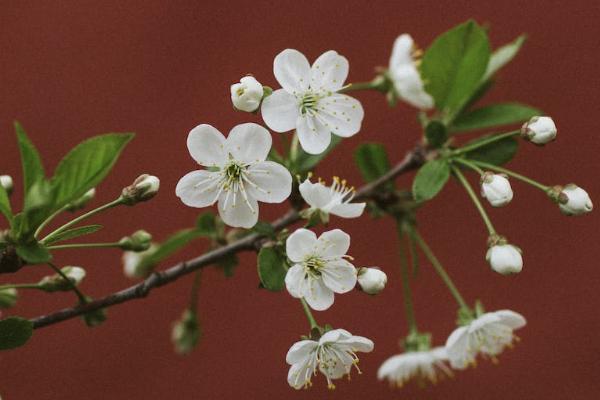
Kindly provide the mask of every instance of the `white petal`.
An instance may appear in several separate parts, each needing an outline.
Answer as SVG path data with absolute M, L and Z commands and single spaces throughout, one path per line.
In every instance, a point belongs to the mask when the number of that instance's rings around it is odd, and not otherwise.
M 225 144 L 226 151 L 232 155 L 235 160 L 247 163 L 253 163 L 265 160 L 272 146 L 272 139 L 270 133 L 263 127 L 254 123 L 245 123 L 236 126 L 231 130 Z
M 296 264 L 287 271 L 285 279 L 286 288 L 288 292 L 292 297 L 297 298 L 302 298 L 306 290 L 305 288 L 308 283 L 306 274 L 305 270 L 303 266 L 299 264 Z
M 353 336 L 347 339 L 343 339 L 338 343 L 342 343 L 351 347 L 354 352 L 358 351 L 365 352 L 370 352 L 374 349 L 374 345 L 373 341 L 367 338 L 360 336 Z
M 310 76 L 310 66 L 308 61 L 304 55 L 298 51 L 293 49 L 285 49 L 274 58 L 274 75 L 279 83 L 288 93 L 293 94 L 304 92 L 308 89 Z
M 294 262 L 299 262 L 303 261 L 305 257 L 313 253 L 317 242 L 316 234 L 308 229 L 300 228 L 295 231 L 287 238 L 286 245 L 286 254 L 289 259 Z
M 330 213 L 338 216 L 344 218 L 356 218 L 361 216 L 367 203 L 343 203 L 333 206 L 329 211 Z
M 348 332 L 342 329 L 335 329 L 327 332 L 322 335 L 319 341 L 319 345 L 323 345 L 329 343 L 333 343 L 337 342 L 340 338 L 341 337 L 347 337 L 346 333 L 348 333 Z
M 318 346 L 318 342 L 311 340 L 303 340 L 293 344 L 289 350 L 286 356 L 286 361 L 289 365 L 298 363 L 302 361 L 309 356 L 312 351 Z
M 207 171 L 208 170 L 197 170 L 189 173 L 182 177 L 177 184 L 175 192 L 185 205 L 199 208 L 209 206 L 215 203 L 218 190 L 217 183 L 219 179 L 219 173 Z
M 262 117 L 269 128 L 277 132 L 284 132 L 292 130 L 296 127 L 296 123 L 299 113 L 299 106 L 297 98 L 290 94 L 283 89 L 280 89 L 275 91 L 269 96 L 263 100 L 261 108 Z
M 322 280 L 318 279 L 310 279 L 309 277 L 304 295 L 306 301 L 313 310 L 322 311 L 328 309 L 334 302 L 334 292 L 323 284 Z
M 401 35 L 396 39 L 394 43 L 389 65 L 392 70 L 404 65 L 413 64 L 413 59 L 412 54 L 414 43 L 413 39 L 410 35 L 405 33 Z
M 282 202 L 290 196 L 292 185 L 292 177 L 289 171 L 283 166 L 277 163 L 270 161 L 262 161 L 252 165 L 247 169 L 246 178 L 251 182 L 245 181 L 244 184 L 250 194 L 259 201 L 270 203 L 278 203 Z
M 396 375 L 397 370 L 400 366 L 405 360 L 407 354 L 398 354 L 400 355 L 395 355 L 385 360 L 383 364 L 379 368 L 377 374 L 378 379 L 381 380 L 388 378 L 393 381 L 397 380 Z
M 299 185 L 299 190 L 303 198 L 307 203 L 310 206 L 314 208 L 322 208 L 329 204 L 331 200 L 331 190 L 322 184 L 320 183 L 313 183 L 306 179 L 303 183 Z
M 326 258 L 333 257 L 340 257 L 346 254 L 350 245 L 350 236 L 346 233 L 339 229 L 335 229 L 322 233 L 318 239 L 317 248 L 318 254 Z
M 302 148 L 306 153 L 313 154 L 322 154 L 327 148 L 331 141 L 331 130 L 327 127 L 317 118 L 306 115 L 297 117 L 296 128 L 298 136 Z
M 187 146 L 191 156 L 200 165 L 208 167 L 217 166 L 221 166 L 225 164 L 227 160 L 227 155 L 224 149 L 225 143 L 225 137 L 216 129 L 210 125 L 202 124 L 191 130 L 187 139 Z
M 397 93 L 403 100 L 417 108 L 425 110 L 434 107 L 434 99 L 424 90 L 424 85 L 419 72 L 414 65 L 405 65 L 392 72 L 392 76 Z
M 304 362 L 295 364 L 291 366 L 289 370 L 287 379 L 289 385 L 295 389 L 299 389 L 303 388 L 314 372 L 315 362 L 314 364 L 310 358 Z
M 517 329 L 521 328 L 526 325 L 526 321 L 524 317 L 520 314 L 510 310 L 501 310 L 495 312 L 495 315 L 498 316 L 503 324 L 508 326 L 513 329 Z
M 233 194 L 231 190 L 227 199 L 227 193 L 222 193 L 219 197 L 218 206 L 219 214 L 225 224 L 232 227 L 251 228 L 255 225 L 258 220 L 258 215 L 259 211 L 257 201 L 249 195 L 247 196 L 250 208 L 242 196 L 240 192 L 238 192 L 234 203 Z
M 334 261 L 329 262 L 324 266 L 320 270 L 323 282 L 330 289 L 337 293 L 345 293 L 351 291 L 355 287 L 357 280 L 357 272 L 355 267 L 347 261 L 343 259 L 339 259 Z
M 364 115 L 364 111 L 360 102 L 352 97 L 342 94 L 334 94 L 319 100 L 317 117 L 323 124 L 327 128 L 333 133 L 342 137 L 349 137 L 359 132 Z
M 464 326 L 454 330 L 448 338 L 445 346 L 451 366 L 456 369 L 465 369 L 468 365 L 472 358 L 468 349 L 468 342 L 469 338 L 468 331 L 468 327 Z
M 313 64 L 311 68 L 310 75 L 311 83 L 310 81 L 311 90 L 316 91 L 324 90 L 327 91 L 336 91 L 342 88 L 348 74 L 349 67 L 348 60 L 334 51 L 330 50 L 322 54 Z

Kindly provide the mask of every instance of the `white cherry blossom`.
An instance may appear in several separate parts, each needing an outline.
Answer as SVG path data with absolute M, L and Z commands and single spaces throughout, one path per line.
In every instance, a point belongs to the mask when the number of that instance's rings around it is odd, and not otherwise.
M 353 366 L 360 372 L 358 365 L 359 359 L 356 352 L 371 352 L 375 346 L 369 338 L 354 335 L 343 329 L 336 329 L 325 333 L 319 340 L 303 340 L 293 344 L 286 355 L 286 362 L 291 365 L 288 375 L 288 384 L 296 389 L 306 388 L 312 385 L 312 377 L 319 371 L 326 377 L 329 389 L 334 389 L 333 380 L 341 378 L 345 375 L 349 375 Z
M 348 74 L 349 66 L 346 58 L 331 50 L 324 53 L 310 66 L 306 57 L 297 50 L 287 49 L 276 55 L 274 62 L 274 74 L 281 87 L 263 100 L 261 110 L 264 121 L 270 129 L 279 132 L 285 132 L 296 129 L 301 146 L 309 154 L 319 154 L 326 150 L 330 143 L 332 133 L 341 137 L 350 137 L 360 130 L 364 112 L 360 102 L 349 96 L 340 93 Z
M 501 310 L 483 314 L 469 323 L 454 330 L 447 340 L 446 345 L 447 354 L 452 368 L 459 369 L 464 369 L 475 362 L 477 355 L 481 354 L 493 359 L 504 350 L 505 347 L 510 347 L 515 339 L 514 330 L 518 329 L 526 325 L 526 320 L 522 315 L 510 310 Z
M 351 203 L 355 193 L 354 187 L 348 187 L 345 180 L 341 180 L 337 177 L 333 177 L 333 184 L 329 187 L 325 186 L 320 180 L 314 184 L 308 178 L 299 186 L 299 190 L 303 198 L 310 207 L 309 212 L 320 210 L 328 214 L 332 214 L 344 218 L 355 218 L 361 216 L 367 203 Z
M 419 53 L 411 36 L 405 33 L 399 36 L 395 41 L 390 59 L 389 68 L 389 76 L 393 83 L 397 95 L 401 99 L 415 107 L 424 110 L 433 108 L 434 104 L 434 99 L 424 90 L 424 83 L 417 68 L 419 60 L 417 59 Z
M 210 168 L 191 172 L 181 178 L 176 187 L 176 193 L 183 203 L 191 207 L 206 207 L 218 202 L 218 210 L 221 217 L 226 224 L 234 227 L 251 228 L 257 223 L 259 211 L 257 202 L 278 203 L 283 202 L 291 193 L 292 177 L 288 170 L 280 164 L 266 160 L 272 144 L 272 137 L 265 128 L 253 123 L 245 123 L 234 127 L 227 138 L 212 126 L 204 124 L 196 127 L 188 134 L 187 145 L 191 156 L 199 165 Z
M 446 364 L 448 358 L 445 347 L 437 347 L 429 350 L 406 352 L 406 353 L 395 355 L 387 359 L 380 367 L 377 374 L 379 380 L 387 380 L 393 385 L 401 388 L 404 384 L 412 379 L 417 379 L 420 383 L 428 379 L 433 384 L 437 383 L 440 376 L 453 376 L 452 371 Z
M 357 281 L 357 272 L 354 266 L 345 259 L 350 258 L 346 254 L 350 245 L 350 236 L 341 230 L 337 229 L 325 232 L 318 238 L 314 232 L 302 228 L 297 230 L 288 237 L 286 244 L 287 257 L 293 262 L 293 266 L 287 271 L 285 281 L 288 292 L 295 298 L 304 298 L 311 308 L 321 311 L 329 308 L 334 303 L 334 293 L 345 293 L 352 290 L 355 286 Z

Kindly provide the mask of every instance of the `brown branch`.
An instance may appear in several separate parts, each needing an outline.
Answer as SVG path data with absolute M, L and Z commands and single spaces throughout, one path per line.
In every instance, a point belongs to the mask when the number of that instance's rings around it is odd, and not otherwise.
M 85 304 L 70 308 L 66 308 L 47 315 L 36 317 L 31 320 L 35 329 L 40 328 L 64 321 L 99 309 L 105 308 L 132 300 L 146 297 L 152 289 L 162 286 L 174 281 L 183 276 L 215 263 L 225 256 L 247 250 L 253 250 L 260 246 L 260 241 L 264 239 L 259 233 L 252 233 L 230 244 L 217 248 L 191 260 L 179 263 L 163 271 L 155 272 L 143 281 L 130 287 Z M 423 149 L 418 145 L 389 171 L 378 179 L 366 184 L 357 190 L 355 200 L 366 200 L 377 194 L 377 189 L 383 184 L 410 170 L 414 169 L 423 163 L 425 156 Z M 300 217 L 297 211 L 292 209 L 272 223 L 274 230 L 278 231 L 298 221 Z

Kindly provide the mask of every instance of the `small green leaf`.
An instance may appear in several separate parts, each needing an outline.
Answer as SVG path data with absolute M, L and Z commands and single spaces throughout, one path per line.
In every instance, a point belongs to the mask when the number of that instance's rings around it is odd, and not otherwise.
M 44 167 L 43 167 L 39 153 L 28 137 L 20 123 L 15 121 L 15 129 L 17 137 L 19 149 L 21 154 L 23 172 L 24 188 L 24 192 L 27 193 L 34 184 L 45 177 Z
M 483 79 L 483 80 L 487 80 L 491 77 L 500 69 L 510 62 L 518 53 L 520 49 L 524 43 L 526 39 L 526 35 L 521 35 L 512 42 L 505 45 L 495 50 L 491 56 L 485 73 Z
M 233 253 L 226 255 L 219 259 L 216 264 L 218 268 L 222 270 L 225 276 L 225 277 L 229 278 L 233 276 L 236 268 L 239 264 L 239 260 L 236 254 Z
M 425 53 L 421 65 L 421 71 L 425 85 L 425 90 L 434 97 L 437 108 L 441 111 L 452 113 L 462 107 L 477 89 L 486 70 L 490 56 L 490 45 L 486 32 L 475 22 L 471 20 L 455 27 L 444 33 L 436 39 Z
M 90 225 L 69 229 L 60 233 L 56 235 L 50 240 L 45 244 L 49 245 L 57 242 L 64 241 L 76 238 L 82 236 L 94 233 L 102 229 L 104 226 L 95 224 L 96 225 Z
M 48 250 L 44 246 L 37 242 L 31 242 L 27 243 L 17 244 L 16 249 L 17 254 L 24 260 L 29 264 L 40 264 L 49 262 L 52 258 L 52 256 Z
M 15 216 L 14 222 L 12 227 L 13 235 L 19 242 L 27 242 L 33 239 L 34 233 L 38 226 L 51 215 L 54 209 L 54 197 L 55 193 L 53 185 L 44 178 L 35 182 L 25 194 L 24 207 L 23 212 Z
M 216 216 L 210 212 L 206 212 L 199 215 L 196 221 L 196 229 L 199 235 L 209 237 L 213 237 L 217 234 Z
M 481 161 L 496 165 L 500 165 L 504 164 L 512 159 L 518 150 L 518 141 L 513 137 L 510 137 L 503 139 L 478 148 L 466 153 L 468 158 L 474 160 Z M 483 140 L 489 139 L 490 135 L 486 135 L 482 137 L 466 143 L 465 146 L 469 146 Z
M 434 148 L 438 148 L 442 146 L 446 142 L 448 138 L 447 129 L 445 125 L 441 122 L 436 120 L 431 120 L 428 124 L 425 129 L 425 135 L 428 143 L 430 147 Z
M 4 319 L 0 320 L 0 350 L 4 350 L 13 349 L 22 346 L 29 341 L 33 333 L 33 323 L 26 319 L 19 317 L 9 317 Z
M 323 159 L 341 142 L 342 138 L 336 135 L 332 135 L 331 142 L 329 146 L 323 153 L 316 155 L 312 155 L 305 152 L 299 147 L 298 156 L 295 165 L 295 172 L 299 174 L 305 173 L 311 170 Z
M 169 237 L 166 241 L 157 246 L 155 250 L 144 256 L 140 262 L 138 268 L 144 270 L 156 265 L 180 249 L 186 246 L 188 243 L 197 238 L 203 236 L 197 229 L 186 229 L 178 232 Z
M 372 182 L 380 177 L 390 170 L 390 165 L 385 147 L 385 146 L 379 143 L 363 143 L 354 151 L 354 158 L 363 178 L 367 182 Z
M 119 134 L 114 133 L 96 136 L 84 141 L 71 150 L 62 160 L 56 169 L 53 180 L 57 188 L 56 208 L 61 207 L 78 199 L 91 189 L 99 184 L 111 170 L 125 146 L 133 137 L 133 133 Z
M 468 131 L 493 127 L 497 126 L 514 124 L 524 122 L 534 116 L 543 114 L 540 110 L 529 106 L 517 103 L 502 103 L 488 106 L 473 110 L 457 118 L 452 125 L 451 131 Z
M 419 202 L 430 200 L 438 194 L 447 182 L 450 175 L 450 168 L 446 160 L 442 159 L 427 161 L 418 171 L 414 179 L 412 188 L 414 199 Z
M 9 198 L 7 193 L 5 189 L 1 184 L 0 187 L 0 214 L 1 212 L 12 225 L 13 216 Z
M 258 265 L 258 274 L 263 287 L 271 291 L 279 291 L 283 289 L 285 285 L 285 278 L 287 271 L 286 269 L 287 263 L 284 255 L 274 247 L 263 247 L 259 252 L 257 261 Z

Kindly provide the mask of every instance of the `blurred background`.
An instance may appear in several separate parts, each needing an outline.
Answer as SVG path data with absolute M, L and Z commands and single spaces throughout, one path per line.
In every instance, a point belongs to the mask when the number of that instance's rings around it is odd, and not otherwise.
M 0 15 L 0 171 L 20 181 L 21 173 L 12 121 L 21 121 L 51 171 L 71 146 L 92 135 L 108 132 L 138 132 L 109 177 L 99 188 L 95 205 L 112 199 L 141 172 L 160 176 L 163 188 L 155 200 L 132 208 L 120 208 L 96 219 L 107 226 L 97 239 L 113 240 L 144 227 L 160 240 L 177 229 L 192 226 L 199 211 L 183 206 L 173 193 L 179 177 L 197 167 L 184 146 L 188 131 L 199 123 L 210 123 L 225 133 L 239 122 L 260 121 L 260 117 L 232 110 L 228 86 L 250 72 L 263 84 L 278 87 L 272 73 L 272 58 L 284 48 L 298 48 L 311 60 L 333 48 L 350 59 L 349 82 L 371 80 L 376 66 L 387 66 L 394 38 L 408 31 L 424 49 L 440 33 L 471 17 L 489 25 L 493 47 L 505 44 L 524 31 L 530 36 L 520 55 L 501 72 L 496 87 L 483 102 L 517 100 L 543 109 L 560 127 L 557 141 L 543 148 L 525 144 L 510 166 L 548 184 L 577 183 L 600 203 L 598 179 L 598 116 L 600 5 L 595 1 L 395 1 L 279 2 L 123 1 L 4 1 Z M 548 399 L 589 399 L 597 396 L 600 349 L 598 211 L 582 218 L 567 218 L 537 190 L 514 181 L 515 198 L 509 207 L 489 211 L 499 231 L 524 250 L 525 269 L 518 276 L 504 277 L 492 272 L 485 261 L 486 230 L 463 190 L 454 182 L 419 212 L 421 230 L 470 303 L 480 297 L 488 310 L 511 308 L 529 319 L 516 348 L 501 355 L 499 366 L 488 361 L 424 390 L 412 384 L 399 392 L 376 380 L 377 367 L 399 349 L 398 340 L 407 333 L 401 298 L 395 232 L 389 220 L 332 220 L 331 225 L 350 232 L 356 265 L 378 265 L 389 274 L 388 288 L 376 298 L 357 292 L 337 297 L 334 307 L 317 315 L 318 320 L 375 340 L 375 352 L 361 356 L 362 376 L 354 374 L 352 382 L 340 381 L 335 391 L 328 393 L 324 378 L 316 378 L 312 390 L 297 392 L 287 386 L 286 351 L 308 328 L 299 303 L 287 294 L 259 290 L 254 254 L 244 254 L 233 278 L 225 278 L 219 270 L 207 269 L 203 275 L 199 306 L 205 336 L 194 353 L 186 357 L 175 355 L 170 342 L 170 328 L 187 304 L 192 276 L 155 291 L 146 299 L 111 308 L 104 325 L 90 330 L 78 319 L 38 330 L 27 347 L 0 354 L 0 394 L 4 400 L 88 399 L 155 399 L 338 398 Z M 379 93 L 358 93 L 367 114 L 361 132 L 345 142 L 318 168 L 318 176 L 341 175 L 357 186 L 362 182 L 352 163 L 352 150 L 364 140 L 386 143 L 393 162 L 401 159 L 420 137 L 414 109 L 402 104 L 391 110 Z M 432 331 L 435 344 L 443 344 L 454 326 L 456 304 L 426 263 L 413 285 L 419 328 Z M 96 298 L 132 284 L 123 274 L 118 250 L 57 254 L 59 265 L 83 265 L 89 274 L 81 289 Z M 74 304 L 73 295 L 22 292 L 20 303 L 11 313 L 32 317 Z M 0 283 L 38 279 L 48 271 L 37 266 L 16 276 L 0 276 Z M 281 214 L 287 205 L 261 206 L 261 219 L 270 220 Z M 201 240 L 171 261 L 197 256 L 207 248 Z M 405 175 L 398 182 L 408 187 L 413 175 Z M 20 203 L 22 195 L 18 184 L 13 200 Z

